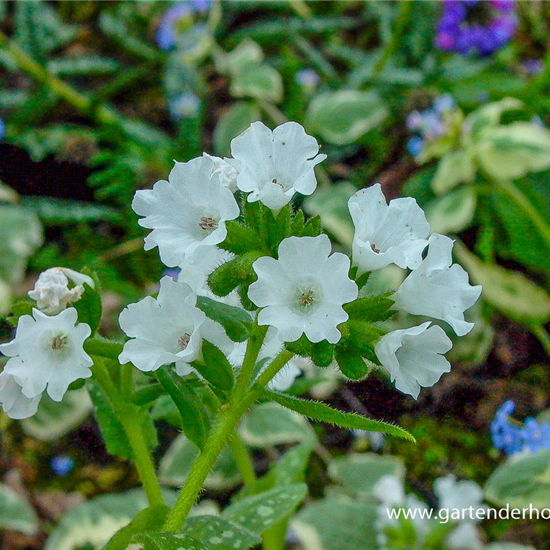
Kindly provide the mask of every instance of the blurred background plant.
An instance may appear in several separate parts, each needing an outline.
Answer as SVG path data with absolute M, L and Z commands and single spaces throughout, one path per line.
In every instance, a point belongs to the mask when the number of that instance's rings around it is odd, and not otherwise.
M 219 1 L 159 2 L 11 2 L 0 0 L 0 315 L 8 314 L 11 304 L 29 290 L 40 271 L 56 265 L 96 270 L 104 283 L 104 331 L 118 337 L 116 318 L 122 306 L 152 291 L 163 269 L 153 254 L 143 253 L 143 234 L 129 205 L 135 192 L 166 176 L 174 159 L 186 161 L 206 150 L 219 156 L 229 155 L 229 141 L 256 119 L 273 127 L 287 120 L 298 121 L 319 140 L 329 158 L 317 175 L 321 189 L 303 204 L 311 216 L 322 212 L 328 234 L 342 248 L 350 248 L 353 230 L 346 203 L 355 190 L 379 181 L 388 197 L 413 196 L 427 212 L 433 230 L 460 240 L 456 258 L 483 287 L 483 303 L 473 311 L 477 328 L 452 350 L 453 371 L 435 389 L 422 392 L 419 402 L 395 393 L 378 374 L 342 388 L 335 370 L 309 368 L 291 389 L 296 394 L 312 394 L 350 410 L 399 422 L 417 437 L 417 445 L 303 424 L 265 405 L 250 413 L 241 429 L 259 472 L 270 471 L 273 481 L 306 476 L 312 499 L 290 524 L 296 536 L 287 543 L 309 549 L 343 550 L 381 545 L 375 519 L 378 504 L 371 492 L 382 472 L 394 474 L 424 501 L 435 505 L 434 480 L 451 474 L 479 483 L 492 504 L 549 503 L 548 414 L 540 412 L 550 405 L 549 337 L 545 327 L 550 319 L 550 115 L 550 4 L 534 1 L 390 2 Z M 36 418 L 11 424 L 1 415 L 0 484 L 0 524 L 6 549 L 100 547 L 114 531 L 146 504 L 141 494 L 104 495 L 129 490 L 136 482 L 124 460 L 111 461 L 102 447 L 87 395 L 76 390 L 59 405 L 45 399 Z M 166 493 L 183 482 L 195 448 L 178 433 L 178 414 L 167 403 L 152 410 L 161 434 L 157 455 Z M 550 529 L 544 521 L 485 521 L 479 544 L 501 539 L 549 549 Z M 241 477 L 228 451 L 210 477 L 204 506 L 214 511 L 228 502 Z M 406 524 L 395 530 L 391 548 L 447 548 L 449 532 L 439 532 L 427 541 Z M 368 281 L 382 290 L 397 288 L 403 276 L 399 269 L 387 268 Z M 512 398 L 524 423 L 510 420 Z M 0 324 L 0 339 L 9 338 L 11 325 Z M 350 534 L 350 517 L 357 517 L 358 532 Z M 407 327 L 406 315 L 393 321 Z

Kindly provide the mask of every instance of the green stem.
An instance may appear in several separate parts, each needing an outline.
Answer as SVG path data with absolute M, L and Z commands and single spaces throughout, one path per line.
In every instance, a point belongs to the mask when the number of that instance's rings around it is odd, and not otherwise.
M 550 250 L 550 226 L 545 218 L 516 185 L 509 181 L 497 180 L 493 180 L 501 191 L 514 201 L 518 207 L 520 207 L 536 228 Z
M 245 485 L 252 485 L 257 479 L 254 469 L 254 466 L 248 450 L 237 431 L 235 431 L 229 442 L 229 447 L 244 481 Z
M 100 385 L 109 399 L 124 429 L 132 450 L 133 461 L 150 504 L 153 505 L 164 504 L 162 494 L 153 463 L 142 432 L 139 416 L 135 414 L 135 409 L 130 403 L 126 401 L 113 382 L 101 357 L 94 357 L 93 376 Z M 133 392 L 133 388 L 126 388 L 126 392 Z M 127 383 L 129 378 L 125 377 Z
M 233 393 L 233 397 L 236 401 L 240 398 L 246 389 L 249 383 L 256 365 L 257 359 L 267 331 L 267 327 L 261 326 L 255 323 L 251 331 L 247 345 L 244 360 L 234 387 Z
M 550 335 L 547 330 L 543 326 L 539 325 L 534 325 L 529 327 L 533 335 L 537 338 L 547 354 L 550 358 Z
M 232 435 L 241 417 L 258 398 L 263 388 L 294 355 L 284 349 L 272 362 L 258 378 L 255 384 L 241 397 L 240 392 L 234 391 L 231 399 L 221 411 L 213 427 L 206 445 L 203 451 L 198 457 L 193 465 L 174 507 L 166 520 L 163 530 L 170 532 L 176 532 L 182 528 L 192 507 L 196 501 L 206 478 L 218 457 Z
M 380 74 L 395 51 L 399 46 L 403 32 L 405 31 L 409 22 L 413 7 L 414 2 L 406 0 L 402 0 L 399 3 L 399 10 L 397 14 L 390 39 L 384 46 L 380 56 L 377 61 L 372 71 L 371 78 L 374 78 Z
M 90 338 L 84 344 L 84 349 L 88 354 L 104 358 L 118 360 L 118 356 L 122 353 L 123 348 L 123 344 L 116 342 L 112 342 L 94 338 Z

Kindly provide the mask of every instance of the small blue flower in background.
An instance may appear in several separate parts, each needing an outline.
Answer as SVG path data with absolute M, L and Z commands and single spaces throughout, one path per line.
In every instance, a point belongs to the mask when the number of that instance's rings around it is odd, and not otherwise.
M 550 449 L 550 423 L 541 423 L 533 418 L 528 418 L 525 422 L 524 426 L 519 426 L 510 422 L 510 416 L 515 409 L 515 404 L 511 401 L 506 401 L 497 412 L 490 429 L 494 446 L 508 455 L 512 455 L 521 452 L 536 452 L 542 449 Z
M 172 119 L 176 120 L 180 120 L 184 118 L 191 118 L 196 116 L 199 111 L 201 102 L 199 98 L 191 92 L 186 92 L 169 102 L 169 109 Z
M 309 93 L 314 91 L 319 86 L 320 82 L 320 78 L 318 74 L 312 69 L 304 69 L 297 72 L 296 77 L 295 76 L 297 82 L 305 91 Z
M 482 56 L 488 56 L 505 46 L 514 36 L 518 21 L 515 12 L 515 0 L 444 0 L 443 5 L 443 12 L 437 27 L 436 45 L 440 50 L 458 53 L 462 55 L 475 54 Z
M 200 13 L 205 13 L 210 8 L 211 0 L 192 0 L 181 2 L 170 8 L 164 13 L 156 33 L 156 39 L 159 46 L 163 51 L 168 51 L 176 47 L 178 40 L 178 35 L 183 31 L 193 26 L 193 14 Z
M 5 125 L 1 118 L 0 121 L 0 140 L 1 142 L 3 138 L 5 133 Z
M 530 59 L 523 61 L 521 67 L 528 75 L 534 75 L 538 74 L 542 72 L 544 68 L 544 64 L 541 60 L 535 59 Z
M 457 107 L 453 98 L 449 94 L 445 94 L 433 99 L 432 107 L 423 111 L 412 111 L 407 118 L 406 125 L 409 131 L 416 134 L 409 139 L 407 143 L 407 150 L 412 156 L 417 157 L 422 153 L 426 142 L 432 141 L 444 135 L 446 130 L 445 118 L 446 114 L 452 111 Z
M 74 462 L 72 458 L 66 455 L 61 455 L 53 458 L 50 463 L 51 468 L 55 475 L 62 477 L 66 476 L 73 470 L 74 466 Z
M 163 272 L 163 277 L 167 276 L 171 277 L 174 281 L 177 281 L 180 273 L 181 272 L 180 268 L 168 268 L 170 269 L 165 269 Z

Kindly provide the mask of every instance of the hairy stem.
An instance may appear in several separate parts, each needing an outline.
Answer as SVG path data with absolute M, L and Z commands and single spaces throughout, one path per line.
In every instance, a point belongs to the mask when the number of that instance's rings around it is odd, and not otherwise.
M 100 385 L 109 399 L 124 429 L 132 450 L 133 461 L 148 499 L 151 505 L 164 504 L 160 487 L 152 460 L 144 438 L 140 423 L 140 419 L 112 380 L 102 358 L 95 356 L 94 360 L 93 373 L 94 378 Z M 131 386 L 131 378 L 126 374 L 124 378 L 126 387 L 124 393 L 134 392 Z
M 257 479 L 254 469 L 254 466 L 249 452 L 237 431 L 235 431 L 229 442 L 229 447 L 244 481 L 245 485 L 252 485 Z
M 263 388 L 294 355 L 284 349 L 262 373 L 252 387 L 242 395 L 236 385 L 231 399 L 221 410 L 208 439 L 206 446 L 193 465 L 174 507 L 168 517 L 163 529 L 169 532 L 176 532 L 182 528 L 190 511 L 202 489 L 205 480 L 222 450 L 228 442 L 242 416 L 256 401 L 261 394 Z M 250 365 L 243 365 L 243 369 L 251 372 Z M 258 357 L 251 353 L 249 357 L 249 361 Z

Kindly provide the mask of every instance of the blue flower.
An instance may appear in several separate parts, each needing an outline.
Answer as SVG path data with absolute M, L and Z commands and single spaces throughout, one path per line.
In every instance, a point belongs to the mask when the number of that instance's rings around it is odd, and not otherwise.
M 0 140 L 1 142 L 5 134 L 5 125 L 1 118 L 0 121 Z
M 191 118 L 196 116 L 200 108 L 201 102 L 197 96 L 191 92 L 186 92 L 169 102 L 169 109 L 171 117 L 175 120 L 180 120 L 186 118 Z
M 313 91 L 317 88 L 320 83 L 320 78 L 318 74 L 312 69 L 304 69 L 299 71 L 296 75 L 296 80 L 299 85 L 307 91 Z
M 66 455 L 61 455 L 53 458 L 50 463 L 51 468 L 55 475 L 62 477 L 66 476 L 73 470 L 74 466 L 74 462 L 72 458 Z
M 411 155 L 415 157 L 419 156 L 422 152 L 424 145 L 424 139 L 418 136 L 412 136 L 407 142 L 406 146 L 407 150 Z
M 200 13 L 204 13 L 209 9 L 211 0 L 193 0 L 181 2 L 170 8 L 164 13 L 156 33 L 156 39 L 159 46 L 163 51 L 168 51 L 176 47 L 181 32 L 192 27 L 194 22 L 193 19 L 193 14 Z
M 512 401 L 506 401 L 497 412 L 494 420 L 491 426 L 491 433 L 494 446 L 508 455 L 526 451 L 531 452 L 536 452 L 542 449 L 550 449 L 550 423 L 541 423 L 533 418 L 527 418 L 523 427 L 512 424 L 509 417 L 513 413 L 515 406 Z

